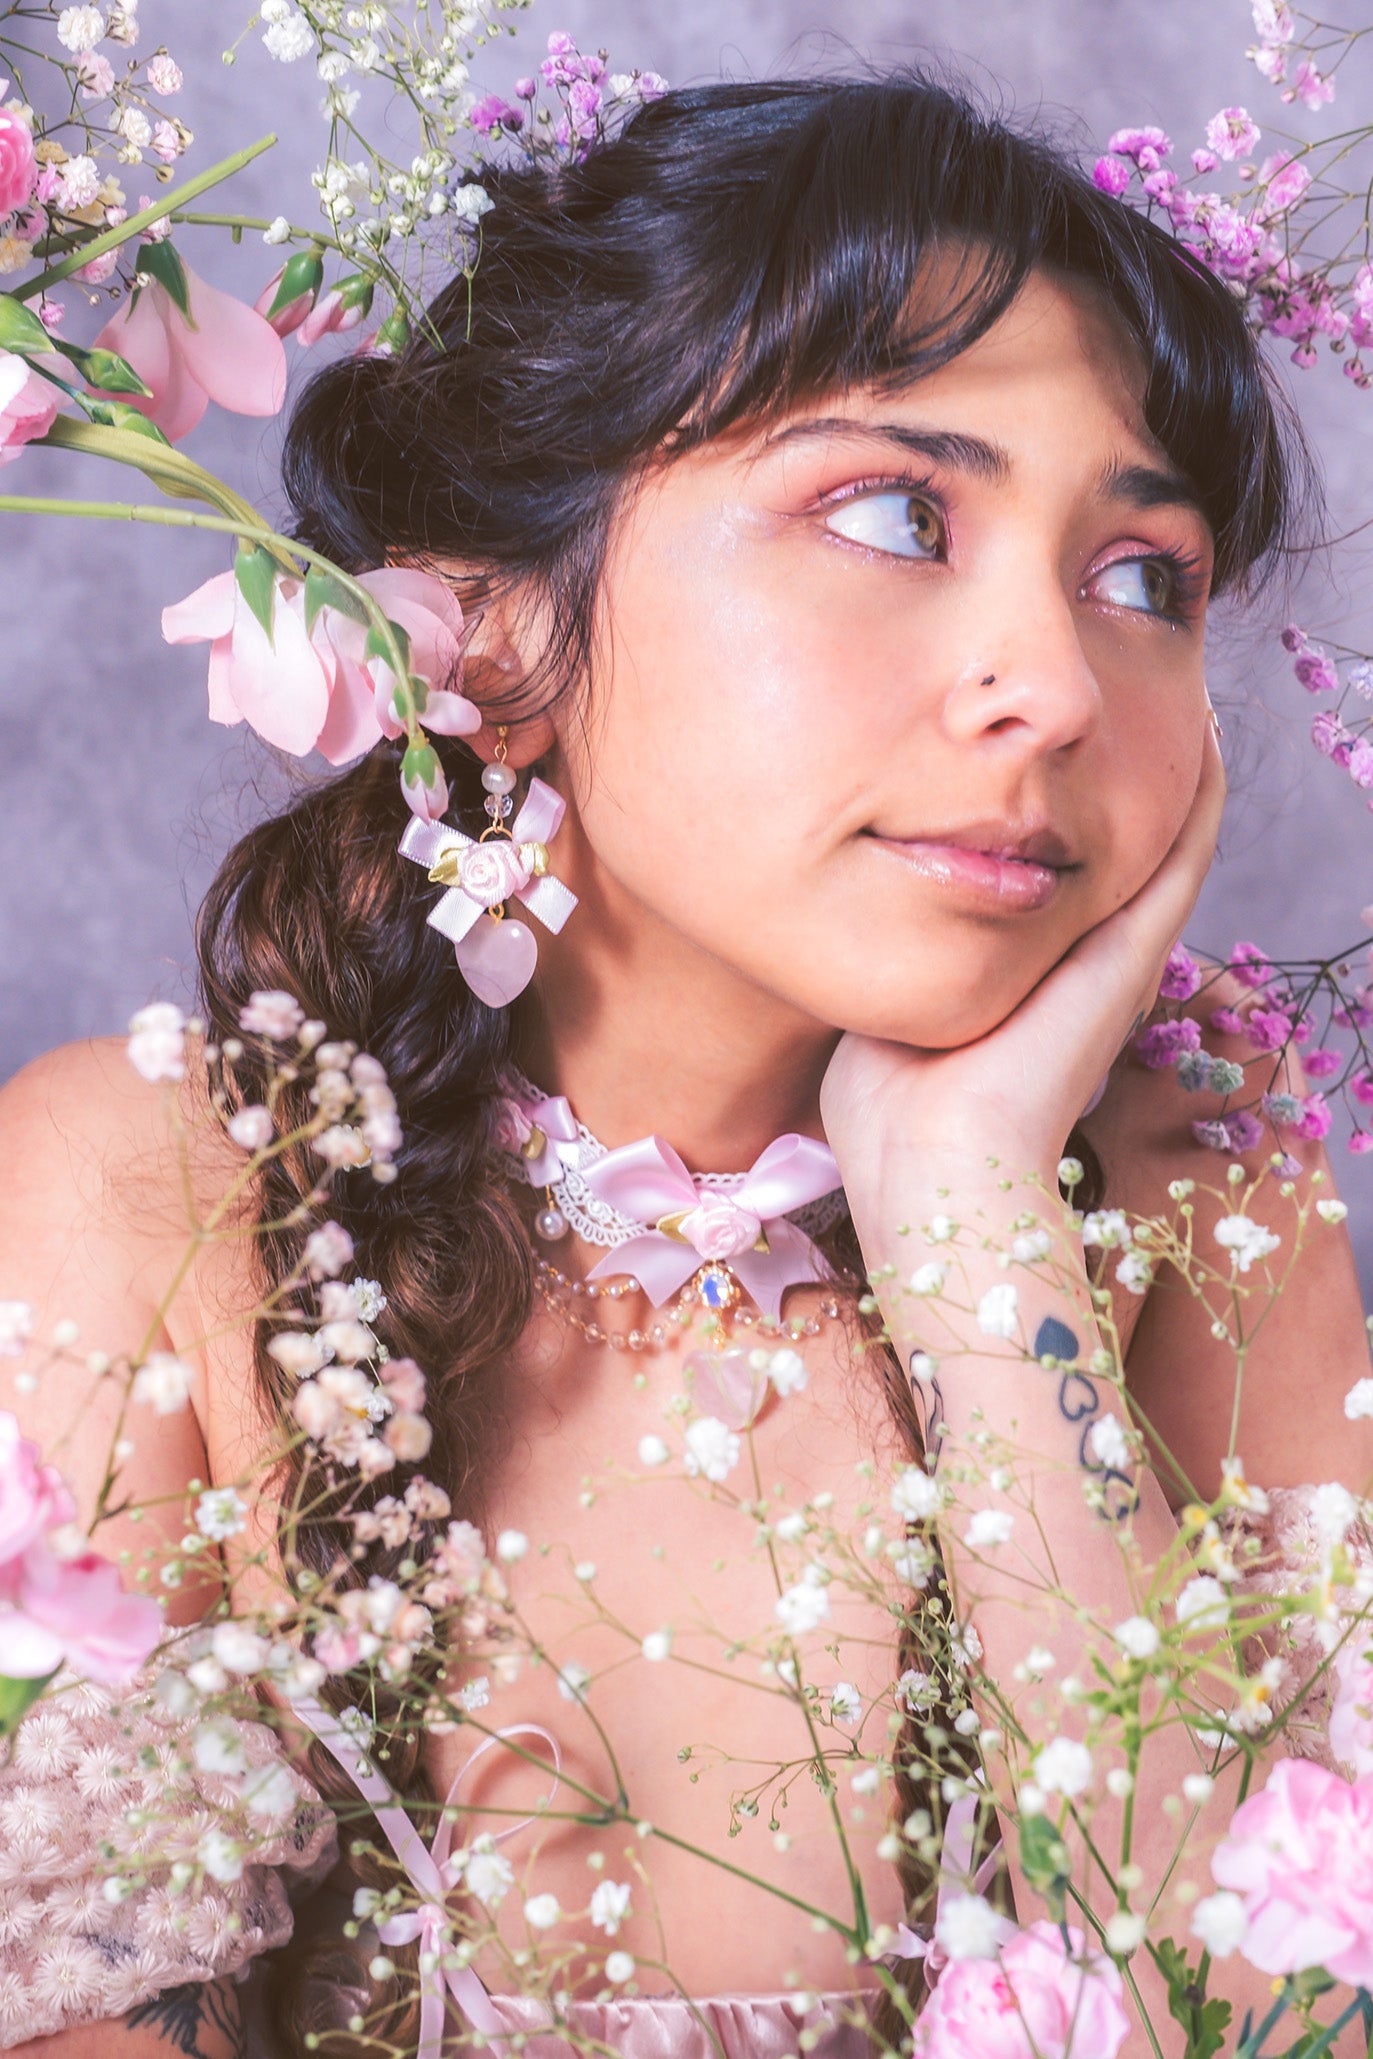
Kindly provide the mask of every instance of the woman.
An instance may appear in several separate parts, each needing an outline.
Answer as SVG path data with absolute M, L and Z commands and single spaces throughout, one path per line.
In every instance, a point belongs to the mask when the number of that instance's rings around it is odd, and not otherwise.
M 451 579 L 469 619 L 462 689 L 483 711 L 478 734 L 443 746 L 454 820 L 473 835 L 537 775 L 566 802 L 547 862 L 577 902 L 513 1004 L 479 1000 L 428 921 L 443 887 L 396 853 L 406 821 L 387 744 L 247 836 L 228 859 L 201 918 L 207 1018 L 224 1037 L 255 990 L 282 990 L 385 1064 L 407 1138 L 393 1185 L 353 1180 L 336 1212 L 390 1300 L 377 1333 L 431 1373 L 432 1475 L 484 1530 L 558 1543 L 509 1566 L 515 1600 L 554 1665 L 525 1672 L 491 1715 L 556 1738 L 563 1774 L 605 1792 L 609 1746 L 637 1823 L 557 1820 L 526 1833 L 525 1890 L 552 1893 L 589 1952 L 624 1946 L 647 1999 L 598 2006 L 600 1959 L 587 1968 L 573 2027 L 619 2050 L 780 2054 L 806 2023 L 790 1987 L 879 2003 L 878 1975 L 794 1911 L 862 1896 L 875 1931 L 922 1911 L 931 1876 L 907 1847 L 894 1867 L 882 1807 L 837 1839 L 828 1795 L 798 1781 L 781 1836 L 730 1816 L 739 1774 L 698 1747 L 727 1738 L 731 1759 L 806 1763 L 813 1746 L 798 1706 L 702 1658 L 684 1596 L 728 1643 L 770 1618 L 777 1585 L 731 1509 L 665 1477 L 645 1499 L 586 1490 L 660 1429 L 697 1326 L 655 1352 L 661 1310 L 637 1290 L 604 1311 L 566 1286 L 616 1256 L 570 1233 L 521 1173 L 509 1100 L 560 1096 L 601 1145 L 665 1138 L 693 1174 L 741 1173 L 784 1136 L 828 1141 L 851 1219 L 815 1230 L 833 1275 L 787 1286 L 786 1315 L 811 1318 L 806 1387 L 753 1423 L 759 1477 L 797 1508 L 829 1504 L 837 1533 L 860 1528 L 868 1472 L 989 1423 L 1043 1458 L 1036 1509 L 1058 1582 L 1104 1626 L 1133 1613 L 1129 1572 L 1081 1487 L 1082 1416 L 1106 1405 L 1091 1381 L 1070 1422 L 1062 1383 L 955 1318 L 938 1386 L 909 1300 L 888 1277 L 940 1215 L 977 1227 L 958 1250 L 973 1301 L 1008 1277 L 981 1238 L 1009 1245 L 1032 1176 L 1053 1196 L 1065 1147 L 1104 1167 L 1104 1200 L 1141 1214 L 1167 1208 L 1170 1179 L 1216 1177 L 1173 1081 L 1127 1056 L 1212 856 L 1224 790 L 1203 673 L 1206 598 L 1251 579 L 1281 545 L 1291 476 L 1274 403 L 1234 301 L 1156 228 L 943 86 L 906 77 L 674 91 L 576 165 L 492 172 L 476 283 L 457 280 L 430 310 L 444 347 L 340 363 L 312 382 L 289 433 L 285 474 L 303 540 L 352 568 L 421 563 Z M 58 1051 L 7 1090 L 2 1288 L 102 1339 L 158 1306 L 181 1248 L 166 1131 L 116 1049 Z M 1365 1484 L 1370 1455 L 1338 1410 L 1366 1355 L 1351 1258 L 1342 1231 L 1308 1247 L 1247 1361 L 1239 1443 L 1254 1480 Z M 1131 1394 L 1158 1441 L 1126 1486 L 1145 1563 L 1176 1545 L 1184 1479 L 1214 1495 L 1230 1432 L 1233 1356 L 1168 1278 L 1114 1298 Z M 131 1457 L 131 1487 L 175 1533 L 186 1482 L 234 1478 L 283 1395 L 275 1362 L 228 1326 L 200 1351 L 194 1418 L 172 1416 Z M 975 1569 L 983 1666 L 1017 1710 L 1037 1693 L 1026 1654 L 1048 1642 L 1064 1674 L 1090 1643 L 1081 1617 L 1027 1613 L 998 1561 Z M 806 1669 L 837 1639 L 860 1706 L 875 1705 L 899 1668 L 890 1603 L 875 1597 L 795 1636 Z M 278 1967 L 274 2024 L 343 2022 L 364 1975 L 326 1932 Z M 238 1245 L 201 1253 L 160 1340 L 182 1350 L 262 1292 Z M 1184 1730 L 1166 1733 L 1134 1799 L 1135 1859 L 1150 1892 L 1171 1860 L 1176 1828 L 1160 1804 L 1200 1762 Z M 1099 1326 L 1079 1248 L 1066 1296 L 1024 1276 L 1021 1334 L 1086 1365 Z M 515 1753 L 490 1753 L 463 1799 L 491 1824 L 533 1808 L 546 1779 Z M 588 1561 L 612 1616 L 676 1628 L 672 1674 L 578 1611 Z M 431 1736 L 389 1778 L 405 1798 L 442 1796 L 467 1755 L 462 1734 Z M 238 1993 L 224 1982 L 178 1993 L 205 2052 L 233 2049 Z M 1238 1799 L 1231 1776 L 1197 1812 L 1180 1878 L 1207 1890 L 1206 1857 Z M 89 1490 L 112 1424 L 93 1410 L 63 1458 Z M 175 2036 L 171 2003 L 129 2013 L 126 2050 L 153 2053 Z M 902 1358 L 861 1350 L 866 1271 Z M 1233 1958 L 1211 1976 L 1242 2012 L 1269 1984 Z M 1043 1912 L 1008 1838 L 1006 1885 L 1021 1923 Z M 1160 2039 L 1170 2035 L 1161 1984 L 1141 1954 L 1132 1970 Z M 101 1171 L 133 1150 L 138 1214 Z M 50 1443 L 56 1398 L 44 1389 L 18 1413 Z M 260 1247 L 270 1286 L 297 1257 L 288 1233 Z M 268 1220 L 300 1198 L 278 1166 L 261 1199 Z M 1118 1851 L 1123 1801 L 1102 1795 L 1094 1830 Z M 516 1896 L 496 1919 L 511 1952 L 530 1939 Z M 866 2046 L 830 2009 L 817 2050 Z M 83 2054 L 102 2033 L 71 2027 L 40 2049 Z M 584 1908 L 599 1867 L 629 1908 Z M 477 1967 L 497 1992 L 510 1978 L 494 1946 Z M 992 1475 L 966 1505 L 1010 1506 Z M 954 1587 L 973 1570 L 945 1540 Z

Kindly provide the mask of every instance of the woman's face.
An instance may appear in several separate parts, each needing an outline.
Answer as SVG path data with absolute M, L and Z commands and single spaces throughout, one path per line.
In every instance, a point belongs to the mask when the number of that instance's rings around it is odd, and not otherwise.
M 969 1042 L 1002 1020 L 1079 937 L 1134 893 L 1162 860 L 1187 814 L 1199 777 L 1204 730 L 1203 619 L 1212 558 L 1209 527 L 1141 420 L 1139 367 L 1090 291 L 1037 273 L 1002 321 L 952 363 L 892 394 L 854 393 L 652 469 L 616 527 L 606 570 L 604 621 L 584 731 L 571 722 L 559 742 L 575 814 L 556 866 L 592 907 L 704 953 L 770 999 L 816 1022 L 934 1048 Z

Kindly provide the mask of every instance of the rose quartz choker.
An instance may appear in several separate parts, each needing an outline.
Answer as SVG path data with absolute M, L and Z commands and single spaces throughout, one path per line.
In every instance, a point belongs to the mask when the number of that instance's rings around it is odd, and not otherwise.
M 564 1299 L 581 1291 L 593 1298 L 644 1291 L 657 1311 L 672 1300 L 674 1318 L 688 1320 L 692 1308 L 748 1322 L 747 1296 L 770 1328 L 780 1325 L 781 1296 L 791 1284 L 832 1281 L 832 1270 L 813 1240 L 838 1222 L 846 1207 L 837 1166 L 826 1145 L 793 1133 L 778 1139 L 743 1173 L 692 1175 L 670 1145 L 656 1135 L 610 1151 L 575 1117 L 564 1097 L 548 1097 L 515 1069 L 506 1069 L 507 1093 L 498 1106 L 496 1140 L 528 1185 L 545 1190 L 545 1204 L 535 1219 L 535 1234 L 549 1244 L 574 1232 L 605 1253 L 583 1283 L 571 1281 L 540 1257 L 535 1262 Z M 657 1345 L 668 1337 L 660 1323 L 619 1340 L 633 1348 Z

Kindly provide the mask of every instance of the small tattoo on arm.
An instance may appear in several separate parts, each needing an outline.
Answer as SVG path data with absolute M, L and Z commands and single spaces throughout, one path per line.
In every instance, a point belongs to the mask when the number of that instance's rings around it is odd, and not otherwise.
M 1081 1347 L 1078 1339 L 1068 1325 L 1050 1316 L 1040 1324 L 1033 1344 L 1036 1358 L 1049 1356 L 1062 1363 L 1059 1403 L 1064 1419 L 1074 1426 L 1081 1425 L 1078 1444 L 1079 1462 L 1085 1470 L 1098 1476 L 1103 1492 L 1103 1516 L 1118 1523 L 1140 1507 L 1139 1489 L 1130 1473 L 1103 1463 L 1089 1452 L 1089 1437 L 1100 1412 L 1100 1397 L 1095 1383 L 1075 1366 Z
M 238 2059 L 242 2051 L 241 2019 L 236 2001 L 229 1999 L 222 1982 L 188 1983 L 168 1989 L 135 2007 L 125 2019 L 130 2027 L 157 2028 L 174 2051 L 189 2059 Z M 208 2044 L 202 2042 L 202 2033 L 214 2033 Z

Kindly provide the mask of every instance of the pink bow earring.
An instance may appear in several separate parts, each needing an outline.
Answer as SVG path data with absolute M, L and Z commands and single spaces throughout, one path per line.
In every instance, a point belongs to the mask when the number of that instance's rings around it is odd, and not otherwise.
M 537 964 L 537 943 L 527 924 L 507 916 L 506 903 L 514 899 L 556 934 L 577 904 L 577 896 L 550 873 L 547 847 L 565 815 L 565 800 L 541 780 L 533 777 L 524 803 L 508 828 L 517 776 L 507 763 L 507 728 L 498 728 L 495 760 L 481 772 L 490 826 L 475 840 L 448 823 L 412 819 L 399 845 L 401 854 L 427 867 L 429 879 L 448 888 L 426 920 L 453 942 L 459 970 L 476 996 L 492 1008 L 508 1005 L 528 985 Z

